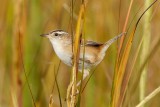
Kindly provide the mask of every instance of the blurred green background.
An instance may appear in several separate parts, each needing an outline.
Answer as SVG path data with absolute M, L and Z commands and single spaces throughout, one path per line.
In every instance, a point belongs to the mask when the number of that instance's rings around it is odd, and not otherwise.
M 71 68 L 62 63 L 55 54 L 48 39 L 40 37 L 41 34 L 57 29 L 62 29 L 68 32 L 71 32 L 71 21 L 73 23 L 73 32 L 75 29 L 81 1 L 75 0 L 73 8 L 73 20 L 71 20 L 71 0 L 0 0 L 1 5 L 0 12 L 0 107 L 15 107 L 16 105 L 20 107 L 33 107 L 32 97 L 27 84 L 24 72 L 26 72 L 33 96 L 37 107 L 45 107 L 49 105 L 49 101 L 52 91 L 55 78 L 54 72 L 56 72 L 60 63 L 60 66 L 57 78 L 61 96 L 63 107 L 67 106 L 65 101 L 67 88 L 70 80 L 70 74 Z M 130 1 L 126 0 L 89 0 L 86 6 L 85 21 L 85 38 L 103 43 L 122 32 Z M 97 67 L 94 74 L 87 85 L 82 95 L 81 107 L 105 107 L 109 105 L 113 76 L 115 65 L 117 49 L 118 46 L 114 43 L 108 50 L 104 59 Z M 129 61 L 128 62 L 126 72 L 130 69 L 132 59 L 134 59 L 135 50 L 136 50 L 144 33 L 144 23 L 149 23 L 150 25 L 149 33 L 151 34 L 148 45 L 142 48 L 148 49 L 149 53 L 160 36 L 160 15 L 159 4 L 157 3 L 151 10 L 151 14 L 148 22 L 145 22 L 143 17 L 137 29 L 133 43 Z M 147 95 L 160 85 L 160 67 L 159 63 L 160 59 L 160 50 L 159 48 L 152 58 L 148 61 L 146 85 L 146 91 L 145 95 Z M 139 74 L 136 72 L 140 67 L 140 55 L 139 55 L 129 84 L 123 107 L 134 107 L 139 101 L 139 88 L 130 89 L 130 84 L 134 83 L 134 78 Z M 137 20 L 144 10 L 144 5 L 146 1 L 142 0 L 134 0 L 127 26 L 127 29 L 129 26 L 129 32 L 131 32 Z M 159 101 L 160 95 L 156 95 L 151 101 L 147 103 L 147 107 L 159 107 L 160 103 Z M 56 86 L 54 86 L 53 95 L 54 107 L 59 107 L 60 105 Z M 135 84 L 139 85 L 139 81 Z M 138 11 L 139 13 L 135 16 Z

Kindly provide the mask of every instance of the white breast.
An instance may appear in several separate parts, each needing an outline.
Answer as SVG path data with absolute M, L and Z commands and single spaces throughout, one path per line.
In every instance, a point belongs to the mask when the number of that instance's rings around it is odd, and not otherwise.
M 72 62 L 71 56 L 72 58 L 72 54 L 66 51 L 63 43 L 60 42 L 62 41 L 51 41 L 52 45 L 57 56 L 66 64 L 70 66 L 72 66 L 71 63 L 72 65 L 71 60 Z M 62 47 L 62 45 L 63 45 L 63 46 Z

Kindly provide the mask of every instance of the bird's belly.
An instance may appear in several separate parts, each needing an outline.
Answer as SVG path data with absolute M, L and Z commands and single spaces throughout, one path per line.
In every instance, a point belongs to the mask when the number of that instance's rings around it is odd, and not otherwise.
M 65 53 L 61 53 L 59 54 L 58 55 L 58 56 L 66 65 L 71 66 L 72 66 L 72 61 L 71 57 L 73 57 L 69 54 Z
M 72 61 L 73 60 L 72 56 L 73 58 L 72 54 L 70 54 L 66 52 L 60 51 L 56 51 L 57 56 L 59 57 L 62 62 L 69 66 L 72 66 L 73 65 Z M 79 69 L 82 69 L 83 67 L 83 60 L 79 60 L 78 67 L 79 65 Z M 90 68 L 91 64 L 87 62 L 84 62 L 84 66 L 85 70 L 86 68 Z
M 73 57 L 71 53 L 65 52 L 61 50 L 60 52 L 60 50 L 58 51 L 59 50 L 55 51 L 57 55 L 63 63 L 67 64 L 65 65 L 72 66 L 73 65 L 72 61 L 73 59 Z M 78 65 L 80 70 L 81 69 L 83 68 L 83 61 L 81 58 L 81 61 L 80 59 L 78 64 L 80 65 Z M 87 62 L 84 62 L 84 68 L 90 68 L 91 64 Z M 86 60 L 85 58 L 84 60 Z
M 80 71 L 84 66 L 84 69 L 89 69 L 93 66 L 95 66 L 101 62 L 101 60 L 98 60 L 97 62 L 96 55 L 92 54 L 89 53 L 88 55 L 87 51 L 84 56 L 84 63 L 83 60 L 83 53 L 81 53 L 79 57 L 79 61 L 78 66 Z M 58 46 L 56 47 L 54 47 L 55 52 L 62 62 L 69 66 L 71 66 L 74 64 L 72 62 L 73 58 L 73 54 L 70 48 L 69 47 L 68 51 L 65 50 L 64 52 L 64 46 L 62 50 L 62 47 Z
M 69 66 L 72 66 L 72 53 L 67 51 L 65 51 L 59 47 L 54 47 L 54 49 L 56 54 L 62 62 Z M 55 48 L 56 48 L 56 49 L 55 50 Z M 57 48 L 58 48 L 58 49 L 57 50 Z

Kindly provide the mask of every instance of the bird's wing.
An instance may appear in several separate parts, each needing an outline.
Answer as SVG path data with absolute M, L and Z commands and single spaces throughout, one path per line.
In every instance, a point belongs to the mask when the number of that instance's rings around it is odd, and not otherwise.
M 89 46 L 98 47 L 104 45 L 102 43 L 94 42 L 96 41 L 86 40 L 88 41 L 81 40 L 81 46 L 83 46 L 83 43 L 85 46 Z M 86 43 L 84 43 L 84 42 L 85 42 Z

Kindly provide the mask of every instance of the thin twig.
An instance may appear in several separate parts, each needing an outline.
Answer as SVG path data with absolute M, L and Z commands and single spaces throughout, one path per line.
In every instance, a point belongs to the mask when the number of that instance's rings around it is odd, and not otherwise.
M 149 101 L 159 93 L 160 93 L 160 86 L 157 88 L 151 93 L 142 100 L 136 107 L 141 107 L 142 106 Z
M 54 74 L 56 75 L 54 75 L 55 77 L 56 78 L 57 78 L 59 69 L 60 68 L 61 60 L 60 60 L 56 74 L 55 73 L 55 71 Z M 51 93 L 53 94 L 54 87 L 55 85 L 56 79 L 55 79 L 52 89 Z
M 60 92 L 57 80 L 57 77 L 55 73 L 55 71 L 54 69 L 55 81 L 57 87 L 59 99 L 60 103 L 60 107 L 62 107 L 61 95 Z M 58 72 L 58 70 L 56 71 Z M 57 73 L 57 74 L 58 74 L 59 73 Z
M 31 95 L 34 106 L 35 107 L 36 107 L 36 104 L 34 99 L 33 94 L 31 90 L 31 88 L 29 84 L 28 77 L 27 79 L 27 74 L 26 74 L 24 65 L 22 55 L 21 43 L 20 38 L 20 30 L 19 33 L 19 48 L 21 60 L 22 65 L 25 76 L 28 87 Z

